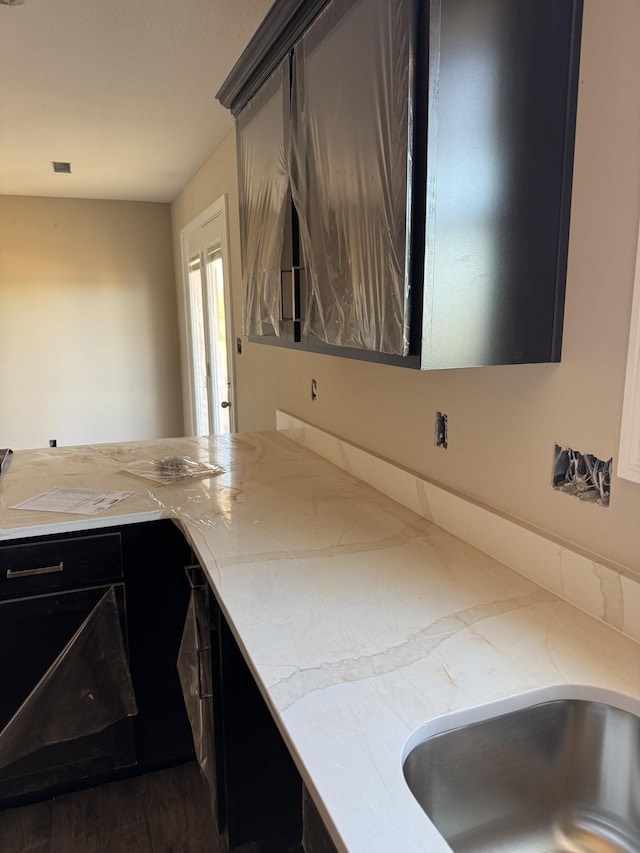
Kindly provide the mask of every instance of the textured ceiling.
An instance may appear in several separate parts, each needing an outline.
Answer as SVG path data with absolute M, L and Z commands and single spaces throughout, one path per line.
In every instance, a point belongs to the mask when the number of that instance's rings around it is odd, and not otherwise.
M 0 194 L 162 201 L 171 201 L 232 126 L 231 115 L 216 102 L 214 95 L 269 9 L 272 0 L 88 0 L 24 0 L 23 5 L 0 6 Z M 53 174 L 52 160 L 71 161 L 72 174 Z

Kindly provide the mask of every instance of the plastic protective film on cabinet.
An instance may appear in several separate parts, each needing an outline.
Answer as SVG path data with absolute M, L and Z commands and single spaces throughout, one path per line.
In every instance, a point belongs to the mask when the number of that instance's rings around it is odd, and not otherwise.
M 103 757 L 106 764 L 99 769 L 110 769 L 135 763 L 135 753 L 130 738 L 99 734 L 120 721 L 138 713 L 122 633 L 116 590 L 122 593 L 122 584 L 69 593 L 75 596 L 84 596 L 89 613 L 0 731 L 0 795 L 10 796 L 56 784 L 84 774 L 68 770 L 73 765 L 84 768 L 89 776 Z M 48 606 L 54 619 L 60 596 L 40 596 L 35 599 L 22 599 L 3 603 L 2 610 L 35 602 L 32 606 Z M 10 691 L 5 685 L 5 699 Z M 21 638 L 20 642 L 29 642 L 29 638 Z M 93 740 L 86 739 L 93 735 L 98 737 Z
M 190 566 L 185 569 L 191 589 L 191 593 L 178 657 L 177 666 L 186 708 L 192 731 L 197 760 L 210 789 L 212 815 L 217 816 L 217 783 L 216 779 L 212 676 L 208 584 L 199 566 Z
M 289 191 L 289 62 L 286 58 L 253 99 L 246 106 L 237 119 L 237 138 L 240 180 L 241 234 L 244 282 L 245 286 L 244 330 L 247 335 L 279 335 L 282 315 L 281 265 Z
M 305 329 L 326 343 L 406 356 L 409 345 L 409 236 L 411 185 L 409 147 L 411 69 L 415 28 L 414 4 L 409 0 L 390 3 L 386 0 L 333 0 L 317 18 L 294 51 L 291 139 L 291 170 L 292 192 L 300 223 L 300 235 L 307 266 L 308 299 Z

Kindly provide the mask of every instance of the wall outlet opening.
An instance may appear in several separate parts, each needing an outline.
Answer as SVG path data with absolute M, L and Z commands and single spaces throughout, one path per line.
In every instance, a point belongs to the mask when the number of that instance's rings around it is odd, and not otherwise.
M 601 460 L 592 454 L 584 454 L 571 448 L 562 447 L 556 444 L 554 451 L 554 462 L 552 484 L 553 488 L 558 490 L 604 507 L 609 506 L 610 499 L 612 458 L 606 461 Z
M 435 417 L 435 438 L 434 442 L 435 446 L 447 449 L 448 445 L 448 416 L 438 410 Z

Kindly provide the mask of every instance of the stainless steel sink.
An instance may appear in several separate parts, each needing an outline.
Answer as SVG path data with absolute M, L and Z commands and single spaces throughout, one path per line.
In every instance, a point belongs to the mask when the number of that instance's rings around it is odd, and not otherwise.
M 404 776 L 414 796 L 455 853 L 640 853 L 640 718 L 631 711 L 604 702 L 572 698 L 544 701 L 437 733 L 414 736 L 404 762 Z

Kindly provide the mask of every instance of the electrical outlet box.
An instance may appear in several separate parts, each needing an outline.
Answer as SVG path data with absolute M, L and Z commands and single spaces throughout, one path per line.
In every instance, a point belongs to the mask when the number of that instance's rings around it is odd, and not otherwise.
M 447 449 L 448 443 L 448 416 L 438 410 L 435 417 L 435 441 L 434 439 L 435 446 Z
M 554 461 L 552 485 L 555 489 L 605 507 L 609 506 L 611 485 L 611 478 L 612 458 L 606 461 L 601 460 L 592 454 L 584 454 L 571 448 L 560 446 L 556 444 L 554 450 Z

